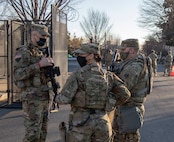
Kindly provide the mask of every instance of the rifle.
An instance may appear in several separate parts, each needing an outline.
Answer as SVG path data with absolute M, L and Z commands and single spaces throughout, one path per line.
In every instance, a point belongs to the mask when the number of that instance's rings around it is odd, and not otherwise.
M 60 70 L 58 66 L 54 66 L 54 63 L 53 66 L 50 66 L 46 67 L 45 72 L 46 77 L 49 77 L 50 78 L 53 89 L 54 94 L 55 94 L 53 99 L 51 103 L 52 104 L 52 108 L 50 109 L 54 110 L 56 108 L 56 104 L 55 99 L 58 93 L 57 91 L 60 87 L 59 83 L 57 81 L 56 83 L 55 75 L 60 76 Z M 59 108 L 59 106 L 57 103 L 57 108 Z
M 54 110 L 56 108 L 56 104 L 55 99 L 58 93 L 57 91 L 60 87 L 59 83 L 57 81 L 56 83 L 55 75 L 60 76 L 60 70 L 58 66 L 54 66 L 54 64 L 51 66 L 45 67 L 45 76 L 49 78 L 50 78 L 53 89 L 54 94 L 55 94 L 53 99 L 51 103 L 51 110 Z M 42 48 L 40 49 L 45 56 L 48 57 L 49 57 L 49 51 L 48 47 L 44 47 L 46 48 Z M 57 108 L 59 108 L 59 106 L 57 103 Z

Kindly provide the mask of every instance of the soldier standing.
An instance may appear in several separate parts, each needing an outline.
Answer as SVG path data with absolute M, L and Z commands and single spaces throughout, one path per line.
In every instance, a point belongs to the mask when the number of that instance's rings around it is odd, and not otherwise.
M 164 72 L 163 76 L 167 75 L 170 76 L 170 74 L 172 67 L 173 60 L 173 56 L 171 51 L 168 51 L 168 54 L 165 59 L 165 63 Z
M 108 50 L 107 54 L 105 56 L 105 65 L 107 70 L 110 70 L 111 63 L 113 54 L 111 49 L 109 50 Z
M 110 71 L 114 72 L 113 71 L 115 66 L 117 66 L 117 64 L 121 61 L 120 54 L 117 49 L 116 49 L 112 57 L 111 66 L 110 67 Z
M 44 72 L 45 68 L 43 67 L 52 66 L 54 61 L 50 58 L 46 58 L 39 49 L 43 47 L 45 45 L 47 37 L 49 36 L 49 34 L 43 30 L 34 30 L 31 34 L 31 41 L 28 45 L 24 45 L 18 48 L 17 47 L 14 63 L 14 74 L 15 84 L 22 90 L 21 97 L 22 104 L 23 106 L 24 116 L 25 136 L 23 142 L 45 142 L 46 140 L 47 131 L 48 115 L 49 96 L 49 92 L 52 88 L 53 87 L 48 87 L 48 82 L 49 84 L 50 79 L 46 77 Z
M 150 57 L 152 61 L 152 65 L 154 76 L 157 76 L 157 61 L 158 57 L 156 53 L 155 54 L 155 50 L 152 50 L 151 54 L 148 56 Z
M 130 96 L 129 90 L 125 87 L 123 83 L 115 74 L 104 69 L 99 65 L 101 58 L 99 52 L 99 48 L 97 44 L 91 43 L 85 43 L 87 44 L 82 44 L 80 49 L 75 51 L 77 56 L 77 60 L 81 68 L 72 74 L 67 80 L 61 92 L 57 95 L 56 100 L 60 104 L 71 104 L 71 109 L 72 113 L 69 117 L 70 119 L 69 121 L 68 138 L 66 138 L 66 142 L 112 142 L 112 130 L 111 123 L 108 116 L 107 111 L 111 111 L 110 108 L 113 109 L 116 105 L 124 103 Z M 109 93 L 111 91 L 114 93 Z
M 122 42 L 121 46 L 121 51 L 120 55 L 122 60 L 123 60 L 116 68 L 114 72 L 122 79 L 131 93 L 131 97 L 121 106 L 119 106 L 115 112 L 115 114 L 113 122 L 113 129 L 116 133 L 114 140 L 114 142 L 140 142 L 140 134 L 139 129 L 142 125 L 145 110 L 144 107 L 144 101 L 145 103 L 147 93 L 148 71 L 146 64 L 145 55 L 141 54 L 138 53 L 139 49 L 138 39 L 128 39 L 123 41 Z

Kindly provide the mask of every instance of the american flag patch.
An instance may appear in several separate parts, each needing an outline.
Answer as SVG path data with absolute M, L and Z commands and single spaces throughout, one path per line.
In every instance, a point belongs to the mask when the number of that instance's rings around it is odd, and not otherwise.
M 23 57 L 20 55 L 22 54 L 17 54 L 15 57 L 15 59 Z
M 20 55 L 22 54 L 16 54 L 15 59 L 18 63 L 19 62 L 22 56 Z

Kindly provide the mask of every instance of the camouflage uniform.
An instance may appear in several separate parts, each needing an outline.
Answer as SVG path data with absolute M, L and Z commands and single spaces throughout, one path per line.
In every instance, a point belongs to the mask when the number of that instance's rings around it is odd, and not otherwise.
M 110 53 L 113 51 L 109 50 L 107 54 L 105 56 L 105 65 L 107 70 L 110 70 L 111 63 L 113 54 Z
M 124 105 L 118 107 L 114 117 L 113 124 L 113 130 L 114 130 L 116 134 L 114 140 L 114 142 L 140 142 L 140 136 L 139 129 L 134 130 L 136 131 L 130 132 L 121 132 L 121 127 L 120 123 L 122 120 L 121 116 L 120 115 L 121 112 L 120 111 L 125 107 L 130 107 L 130 108 L 135 106 L 139 111 L 141 115 L 142 119 L 144 117 L 144 113 L 145 111 L 144 107 L 144 103 L 146 99 L 147 91 L 147 86 L 146 86 L 148 78 L 148 70 L 145 66 L 144 64 L 145 62 L 145 58 L 143 54 L 138 54 L 136 58 L 129 59 L 121 62 L 117 66 L 115 70 L 116 75 L 118 75 L 124 82 L 131 93 L 131 96 Z M 130 40 L 129 39 L 124 41 L 121 43 L 125 43 L 124 47 L 133 47 L 135 46 L 131 44 L 134 44 L 134 41 Z M 135 121 L 133 122 L 129 122 L 133 124 L 136 123 Z M 127 119 L 129 119 L 129 116 L 127 116 Z M 138 46 L 135 44 L 136 46 L 134 47 Z
M 155 51 L 153 49 L 152 52 L 149 56 L 150 57 L 152 61 L 152 65 L 154 76 L 157 76 L 157 61 L 158 57 L 156 53 L 155 55 Z
M 114 106 L 117 104 L 121 104 L 130 97 L 130 93 L 123 83 L 117 76 L 110 72 L 103 69 L 96 63 L 90 63 L 81 68 L 72 74 L 67 80 L 60 94 L 56 97 L 56 101 L 60 104 L 71 104 L 71 108 L 72 114 L 70 114 L 71 118 L 69 124 L 69 132 L 71 140 L 67 142 L 112 142 L 112 128 L 111 123 L 108 117 L 106 104 L 108 99 L 108 94 L 114 87 L 114 93 L 116 104 L 114 102 Z M 87 51 L 90 46 L 85 50 Z
M 18 48 L 17 49 L 15 58 L 14 63 L 14 77 L 16 85 L 22 90 L 21 96 L 21 100 L 23 105 L 24 117 L 25 135 L 24 142 L 45 142 L 46 140 L 47 131 L 48 115 L 49 95 L 48 91 L 52 88 L 48 88 L 47 84 L 49 80 L 45 75 L 44 72 L 45 69 L 39 67 L 38 63 L 42 57 L 43 56 L 42 52 L 38 49 L 38 47 L 30 43 L 28 46 L 22 46 Z
M 163 77 L 164 76 L 167 74 L 169 77 L 170 75 L 170 74 L 172 67 L 173 60 L 173 56 L 171 51 L 169 51 L 167 57 L 166 55 L 165 62 L 164 73 Z

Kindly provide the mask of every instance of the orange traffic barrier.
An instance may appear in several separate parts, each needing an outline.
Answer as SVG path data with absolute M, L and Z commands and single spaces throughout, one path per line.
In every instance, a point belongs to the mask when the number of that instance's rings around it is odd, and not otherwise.
M 174 66 L 173 64 L 172 69 L 170 73 L 170 76 L 174 76 Z

